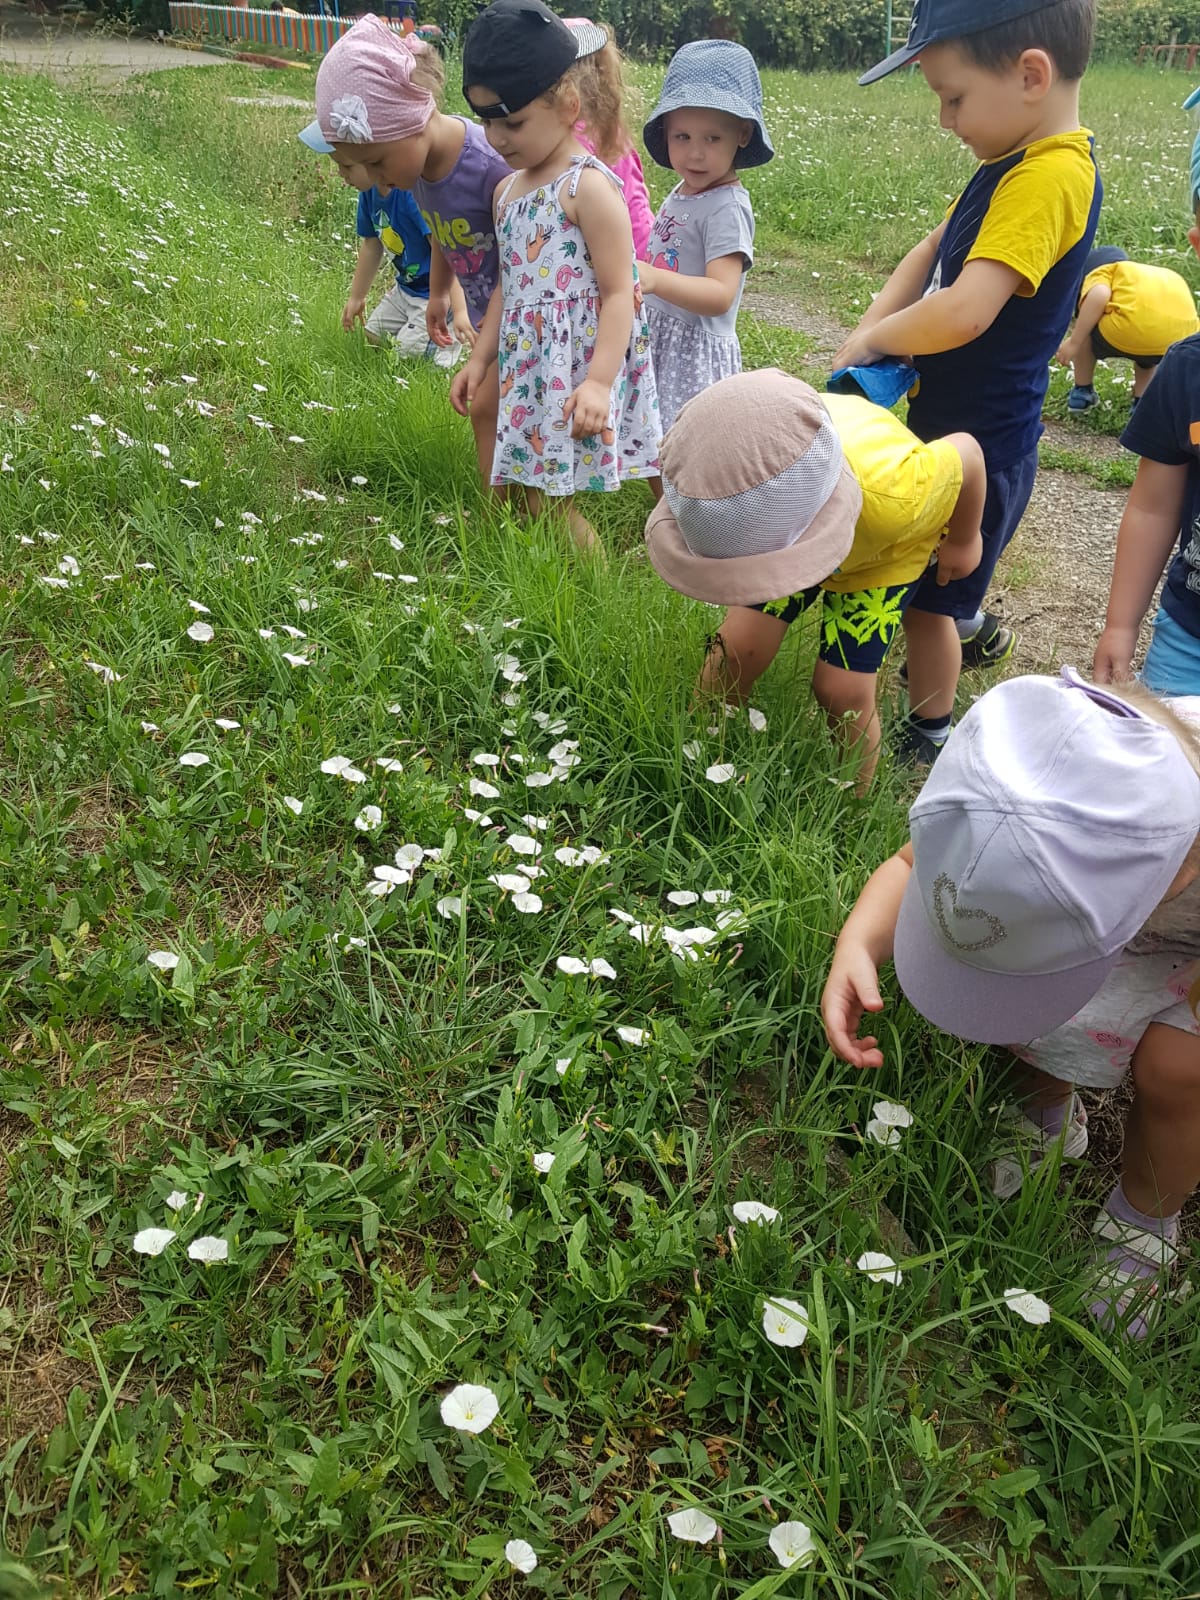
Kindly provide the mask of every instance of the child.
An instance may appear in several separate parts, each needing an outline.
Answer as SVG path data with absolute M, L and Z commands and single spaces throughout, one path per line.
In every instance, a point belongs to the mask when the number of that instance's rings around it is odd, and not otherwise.
M 736 375 L 710 387 L 686 405 L 662 445 L 663 496 L 645 528 L 649 558 L 661 576 L 681 592 L 710 603 L 730 605 L 709 648 L 699 688 L 741 702 L 778 651 L 790 623 L 819 598 L 823 606 L 821 642 L 813 677 L 813 692 L 838 734 L 857 750 L 859 791 L 870 783 L 879 751 L 876 676 L 900 623 L 909 596 L 935 556 L 939 584 L 970 571 L 981 555 L 980 522 L 986 488 L 982 452 L 965 433 L 923 445 L 893 414 L 859 396 L 817 394 L 805 383 L 774 369 Z
M 452 274 L 461 282 L 472 326 L 480 326 L 498 279 L 498 259 L 490 205 L 497 182 L 507 169 L 476 125 L 441 113 L 438 103 L 445 83 L 441 57 L 414 35 L 398 36 L 373 14 L 362 16 L 332 47 L 321 63 L 316 82 L 317 118 L 299 136 L 310 148 L 332 156 L 344 181 L 355 187 L 410 190 L 431 229 L 431 256 L 427 327 L 433 343 L 446 348 L 454 342 L 448 324 Z M 471 416 L 481 473 L 487 483 L 494 443 L 497 399 L 494 383 L 483 384 Z
M 1134 363 L 1133 404 L 1137 404 L 1169 346 L 1200 331 L 1193 292 L 1182 277 L 1170 269 L 1131 262 L 1123 250 L 1111 245 L 1094 249 L 1087 259 L 1072 334 L 1062 342 L 1056 357 L 1062 365 L 1073 366 L 1073 386 L 1067 401 L 1069 411 L 1081 414 L 1099 403 L 1092 383 L 1097 361 L 1103 359 L 1129 359 Z
M 1200 334 L 1181 340 L 1166 353 L 1156 379 L 1122 433 L 1121 443 L 1142 458 L 1120 524 L 1105 626 L 1094 655 L 1093 672 L 1098 683 L 1118 683 L 1130 677 L 1139 629 L 1165 567 L 1167 571 L 1142 676 L 1148 687 L 1161 694 L 1200 695 L 1200 479 Z M 1197 135 L 1191 156 L 1191 198 L 1194 221 L 1187 238 L 1200 255 L 1200 139 Z M 1200 89 L 1185 102 L 1185 108 L 1200 104 Z
M 1080 1156 L 1087 1148 L 1086 1118 L 1071 1086 L 1113 1087 L 1131 1064 L 1137 1094 L 1126 1121 L 1121 1177 L 1095 1223 L 1102 1253 L 1091 1311 L 1105 1324 L 1145 1336 L 1162 1272 L 1174 1259 L 1180 1207 L 1200 1182 L 1200 1025 L 1187 1001 L 1200 969 L 1200 848 L 1200 745 L 1189 726 L 1143 691 L 1119 697 L 1088 686 L 1068 668 L 1060 678 L 1020 677 L 990 690 L 964 716 L 910 812 L 912 840 L 871 876 L 838 939 L 821 1009 L 830 1046 L 838 1057 L 861 1069 L 884 1065 L 876 1039 L 856 1037 L 863 1013 L 882 1010 L 877 970 L 894 956 L 898 982 L 913 1006 L 936 1027 L 973 1042 L 1024 1046 L 1023 1116 L 1013 1117 L 1026 1157 L 996 1163 L 992 1187 L 1004 1199 L 1058 1140 L 1063 1155 Z
M 429 228 L 411 195 L 402 189 L 381 190 L 372 185 L 359 194 L 356 229 L 360 242 L 356 268 L 342 316 L 342 326 L 349 332 L 361 320 L 367 340 L 376 345 L 390 339 L 399 355 L 431 358 L 440 366 L 453 366 L 463 345 L 446 347 L 432 343 L 426 324 L 430 263 Z M 364 317 L 366 297 L 387 251 L 392 257 L 396 278 L 368 319 Z M 455 278 L 452 286 L 453 330 L 458 339 L 473 343 L 463 291 Z
M 586 54 L 581 43 L 576 80 L 584 113 L 574 131 L 583 148 L 597 155 L 622 183 L 624 200 L 629 211 L 636 257 L 641 261 L 648 253 L 653 214 L 640 158 L 625 122 L 623 61 L 610 32 L 585 18 L 566 18 L 566 23 L 587 45 Z
M 1089 133 L 1078 125 L 1079 82 L 1090 54 L 1094 0 L 920 0 L 906 45 L 859 80 L 867 83 L 917 59 L 928 84 L 941 100 L 941 125 L 955 132 L 982 164 L 945 219 L 902 261 L 835 359 L 834 367 L 862 365 L 890 355 L 913 359 L 922 379 L 908 412 L 909 426 L 926 440 L 962 427 L 979 440 L 989 474 L 982 561 L 970 577 L 940 588 L 927 576 L 904 617 L 910 711 L 900 749 L 907 759 L 928 765 L 946 740 L 961 666 L 993 666 L 1012 654 L 1014 634 L 981 608 L 997 561 L 1019 523 L 1032 492 L 1049 363 L 1067 329 L 1095 228 L 1102 192 Z
M 681 180 L 665 199 L 654 220 L 648 266 L 638 272 L 645 292 L 663 430 L 669 429 L 683 404 L 714 382 L 741 371 L 741 354 L 735 326 L 746 273 L 753 260 L 754 218 L 750 200 L 737 175 L 740 169 L 769 163 L 774 154 L 763 120 L 761 84 L 753 58 L 741 45 L 721 40 L 701 40 L 683 46 L 670 61 L 659 102 L 644 129 L 644 141 L 653 161 L 678 173 Z
M 596 535 L 573 501 L 578 489 L 614 491 L 624 479 L 657 475 L 660 428 L 644 317 L 633 309 L 635 272 L 630 222 L 617 179 L 574 138 L 581 107 L 575 76 L 578 37 L 538 0 L 495 0 L 475 21 L 466 39 L 463 61 L 463 95 L 486 127 L 488 139 L 516 172 L 496 193 L 496 228 L 501 248 L 501 289 L 489 310 L 470 360 L 451 385 L 451 400 L 460 409 L 470 409 L 494 362 L 498 366 L 501 407 L 491 479 L 494 486 L 514 485 L 531 516 L 543 510 L 547 496 L 557 503 L 581 549 L 597 548 Z

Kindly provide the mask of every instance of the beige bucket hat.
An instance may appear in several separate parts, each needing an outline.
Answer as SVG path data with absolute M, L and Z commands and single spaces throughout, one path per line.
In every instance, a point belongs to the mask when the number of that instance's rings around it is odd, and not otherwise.
M 693 398 L 682 409 L 663 442 L 661 458 L 664 495 L 647 522 L 645 536 L 650 562 L 668 585 L 691 597 L 714 604 L 748 606 L 782 598 L 818 583 L 833 574 L 850 551 L 862 502 L 861 490 L 845 460 L 837 432 L 818 394 L 808 385 L 774 368 L 727 377 Z

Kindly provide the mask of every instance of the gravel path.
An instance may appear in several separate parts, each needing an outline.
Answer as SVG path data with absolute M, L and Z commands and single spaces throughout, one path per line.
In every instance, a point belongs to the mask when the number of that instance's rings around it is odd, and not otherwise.
M 999 565 L 988 600 L 988 609 L 1005 618 L 1019 633 L 1018 661 L 1025 669 L 1054 668 L 1066 662 L 1089 672 L 1095 644 L 1103 625 L 1116 538 L 1126 491 L 1098 487 L 1078 474 L 1046 469 L 1038 474 L 1031 503 L 1014 542 Z M 761 321 L 798 330 L 813 339 L 813 364 L 826 365 L 847 331 L 835 318 L 789 297 L 747 291 L 742 305 Z M 1060 422 L 1046 423 L 1046 442 L 1102 462 L 1124 454 L 1114 437 L 1076 431 Z

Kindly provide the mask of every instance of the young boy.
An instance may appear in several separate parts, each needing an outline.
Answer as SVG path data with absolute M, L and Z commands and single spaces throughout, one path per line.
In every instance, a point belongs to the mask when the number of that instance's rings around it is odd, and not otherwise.
M 444 348 L 430 341 L 426 323 L 431 261 L 429 227 L 411 194 L 401 189 L 370 186 L 359 193 L 356 229 L 360 242 L 357 264 L 341 319 L 347 332 L 362 320 L 367 341 L 378 345 L 390 339 L 399 355 L 433 359 L 439 366 L 453 366 L 463 351 L 459 343 Z M 369 318 L 365 318 L 365 299 L 387 252 L 392 258 L 396 278 Z M 451 287 L 453 332 L 470 328 L 462 288 L 454 278 Z
M 988 497 L 983 519 L 984 556 L 969 578 L 940 588 L 926 576 L 905 615 L 910 713 L 901 746 L 908 759 L 928 765 L 948 735 L 960 667 L 994 665 L 1012 654 L 1014 634 L 981 609 L 997 560 L 1015 531 L 1032 492 L 1049 364 L 1068 326 L 1095 228 L 1102 193 L 1089 133 L 1078 124 L 1079 83 L 1091 49 L 1094 0 L 916 0 L 907 44 L 859 80 L 867 83 L 915 60 L 941 103 L 941 125 L 957 134 L 982 164 L 945 219 L 902 261 L 835 359 L 834 367 L 867 364 L 889 355 L 913 359 L 922 380 L 907 414 L 914 432 L 927 441 L 961 427 L 978 439 L 988 468 Z
M 981 557 L 980 521 L 987 487 L 982 452 L 966 433 L 922 444 L 892 413 L 856 395 L 817 395 L 808 385 L 773 368 L 735 375 L 708 387 L 684 406 L 662 443 L 663 498 L 645 527 L 649 559 L 666 583 L 694 598 L 729 607 L 710 646 L 698 689 L 726 700 L 742 701 L 778 651 L 790 623 L 819 598 L 822 604 L 821 643 L 812 681 L 814 693 L 837 733 L 857 751 L 859 792 L 871 782 L 880 744 L 875 680 L 911 595 L 928 570 L 939 585 L 968 574 Z
M 1135 408 L 1168 348 L 1176 342 L 1200 332 L 1195 298 L 1189 284 L 1177 273 L 1167 268 L 1131 262 L 1125 252 L 1114 245 L 1095 248 L 1086 261 L 1073 332 L 1061 345 L 1056 357 L 1061 364 L 1073 367 L 1073 384 L 1067 403 L 1069 411 L 1082 414 L 1099 403 L 1093 385 L 1097 360 L 1128 359 L 1134 364 L 1132 401 Z
M 1120 442 L 1142 458 L 1120 525 L 1105 626 L 1094 655 L 1093 675 L 1098 683 L 1120 682 L 1130 677 L 1139 628 L 1163 572 L 1170 561 L 1142 675 L 1146 685 L 1162 695 L 1200 695 L 1200 333 L 1174 344 L 1167 352 L 1150 387 L 1125 428 Z M 1187 235 L 1193 249 L 1200 256 L 1200 135 L 1191 150 L 1191 192 L 1194 223 Z M 1200 104 L 1199 89 L 1185 101 L 1185 108 Z

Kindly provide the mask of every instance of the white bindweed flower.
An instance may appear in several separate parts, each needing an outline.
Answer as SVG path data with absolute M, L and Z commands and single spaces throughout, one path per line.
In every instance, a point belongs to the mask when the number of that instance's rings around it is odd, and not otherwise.
M 699 741 L 690 741 L 683 744 L 681 748 L 681 752 L 685 758 L 692 761 L 698 760 L 702 751 L 702 747 Z
M 617 974 L 614 968 L 603 958 L 594 958 L 589 965 L 589 975 L 596 978 L 616 979 Z
M 148 953 L 147 961 L 158 969 L 165 972 L 174 970 L 179 964 L 180 956 L 174 952 L 163 950 L 158 950 Z
M 732 899 L 732 891 L 727 889 L 710 889 L 703 892 L 701 897 L 706 904 L 728 904 Z
M 375 880 L 395 886 L 408 884 L 412 878 L 412 871 L 385 863 L 376 866 L 372 869 Z
M 556 968 L 565 975 L 572 976 L 586 975 L 589 969 L 588 963 L 576 957 L 568 956 L 561 956 L 556 959 Z
M 767 725 L 767 720 L 765 716 L 761 711 L 754 708 L 749 708 L 748 713 L 748 718 L 751 729 L 756 732 L 765 732 Z
M 346 765 L 338 774 L 345 782 L 355 785 L 367 782 L 367 773 L 352 765 Z
M 139 1231 L 133 1238 L 132 1246 L 136 1253 L 159 1257 L 176 1237 L 176 1231 L 169 1229 L 150 1227 Z
M 259 638 L 266 641 L 275 637 L 275 630 L 270 628 L 260 628 L 258 631 Z
M 344 756 L 336 755 L 325 759 L 320 765 L 320 771 L 327 775 L 340 775 L 347 767 L 351 765 L 350 758 Z
M 351 484 L 358 487 L 363 487 L 367 486 L 368 480 L 363 474 L 355 474 L 350 479 Z
M 764 1225 L 775 1222 L 780 1214 L 778 1210 L 760 1201 L 737 1201 L 732 1207 L 733 1216 L 739 1223 Z
M 560 1077 L 564 1076 L 571 1064 L 573 1058 L 569 1057 L 557 1058 L 555 1062 L 555 1070 Z
M 193 599 L 189 599 L 187 603 L 190 609 L 199 614 L 204 615 L 211 615 L 210 608 L 199 602 Z
M 543 902 L 540 896 L 531 892 L 517 892 L 512 897 L 511 902 L 515 910 L 524 914 L 537 914 L 543 910 Z
M 695 1507 L 690 1507 L 667 1516 L 669 1530 L 677 1538 L 683 1541 L 704 1545 L 708 1544 L 718 1532 L 718 1525 L 712 1517 Z
M 122 675 L 104 664 L 89 660 L 85 660 L 84 664 L 106 684 L 112 684 L 122 681 Z
M 494 768 L 499 766 L 501 757 L 497 754 L 488 752 L 481 752 L 472 756 L 471 760 L 474 765 L 484 768 Z
M 779 1523 L 771 1532 L 768 1542 L 781 1567 L 787 1568 L 809 1564 L 816 1552 L 811 1532 L 808 1526 L 798 1520 Z
M 524 824 L 533 831 L 544 832 L 549 828 L 549 819 L 529 814 L 524 814 L 521 819 Z
M 75 577 L 80 576 L 81 569 L 78 560 L 72 555 L 66 555 L 58 563 L 58 571 L 68 577 Z
M 388 543 L 393 550 L 398 552 L 403 550 L 405 546 L 403 541 L 393 534 L 388 534 Z
M 873 1251 L 866 1251 L 856 1260 L 856 1267 L 873 1281 L 897 1285 L 902 1281 L 903 1273 L 892 1258 L 884 1253 Z
M 140 724 L 141 730 L 145 735 L 150 735 L 160 731 L 159 727 L 156 723 L 146 720 L 142 720 Z
M 403 764 L 399 759 L 391 757 L 375 757 L 375 763 L 382 771 L 391 774 L 403 772 Z
M 469 781 L 468 788 L 470 795 L 486 799 L 498 799 L 501 791 L 494 785 L 484 780 L 472 777 Z
M 649 1036 L 646 1030 L 630 1025 L 619 1025 L 616 1030 L 618 1036 L 624 1043 L 634 1046 L 642 1046 L 647 1043 Z
M 443 1423 L 449 1427 L 473 1434 L 483 1433 L 491 1424 L 499 1412 L 499 1401 L 494 1392 L 485 1385 L 460 1384 L 450 1391 L 441 1402 L 440 1413 Z
M 214 636 L 214 629 L 212 625 L 198 620 L 190 625 L 186 631 L 188 637 L 197 642 L 206 643 L 211 641 Z
M 294 640 L 305 640 L 307 637 L 306 633 L 301 630 L 290 625 L 281 625 L 282 631 Z
M 907 1107 L 901 1104 L 883 1100 L 873 1104 L 872 1111 L 873 1118 L 889 1126 L 899 1129 L 907 1129 L 913 1125 L 914 1119 Z
M 765 1301 L 762 1317 L 762 1325 L 765 1335 L 772 1344 L 785 1348 L 794 1348 L 803 1344 L 808 1336 L 809 1318 L 805 1308 L 795 1300 L 781 1297 Z
M 298 816 L 302 814 L 304 807 L 304 802 L 293 796 L 285 795 L 283 798 L 283 804 L 294 814 Z
M 555 774 L 551 772 L 539 772 L 529 773 L 524 780 L 527 788 L 539 788 L 548 786 L 555 781 Z
M 1048 1302 L 1029 1291 L 1022 1288 L 1010 1288 L 1003 1291 L 1003 1297 L 1009 1309 L 1028 1323 L 1035 1325 L 1046 1325 L 1051 1320 L 1051 1308 Z
M 464 902 L 461 897 L 449 896 L 438 899 L 435 908 L 442 917 L 449 919 L 456 919 L 460 917 L 463 910 Z
M 173 1190 L 167 1196 L 165 1202 L 168 1208 L 176 1212 L 180 1211 L 186 1203 L 188 1199 L 188 1194 L 183 1191 Z
M 466 807 L 463 812 L 465 818 L 483 827 L 491 826 L 492 818 L 488 815 L 474 808 Z
M 674 890 L 667 893 L 666 898 L 669 903 L 678 907 L 686 907 L 697 903 L 700 898 L 699 894 L 690 890 Z
M 715 784 L 723 784 L 732 780 L 736 777 L 736 767 L 731 763 L 718 763 L 710 765 L 706 770 L 705 776 L 708 781 Z
M 311 663 L 310 658 L 302 655 L 284 651 L 281 658 L 291 667 L 295 669 L 308 667 Z
M 204 1236 L 194 1239 L 188 1246 L 188 1255 L 190 1259 L 210 1264 L 228 1260 L 229 1245 L 226 1239 L 215 1236 Z
M 354 827 L 359 831 L 367 832 L 376 830 L 382 825 L 383 817 L 381 809 L 374 805 L 366 805 L 357 815 L 354 819 Z
M 872 1118 L 866 1122 L 865 1132 L 873 1141 L 885 1147 L 894 1148 L 900 1144 L 902 1136 L 900 1129 L 877 1118 Z
M 514 1569 L 524 1575 L 532 1573 L 538 1567 L 538 1558 L 532 1546 L 525 1539 L 512 1539 L 507 1542 L 504 1548 L 505 1558 Z
M 526 893 L 531 887 L 531 881 L 523 874 L 508 873 L 489 874 L 488 880 L 503 891 L 511 893 Z
M 548 1174 L 554 1163 L 555 1157 L 553 1152 L 538 1152 L 533 1155 L 532 1162 L 536 1170 L 542 1174 Z
M 189 768 L 198 768 L 209 764 L 210 757 L 202 752 L 186 752 L 178 758 L 178 765 Z
M 236 720 L 220 717 L 214 720 L 214 725 L 222 731 L 234 731 L 240 728 L 240 723 Z
M 538 856 L 541 852 L 541 846 L 535 839 L 528 835 L 516 834 L 510 834 L 504 842 L 514 853 L 524 856 Z
M 394 854 L 395 865 L 410 872 L 419 866 L 427 853 L 423 847 L 414 843 L 406 843 L 397 848 Z

